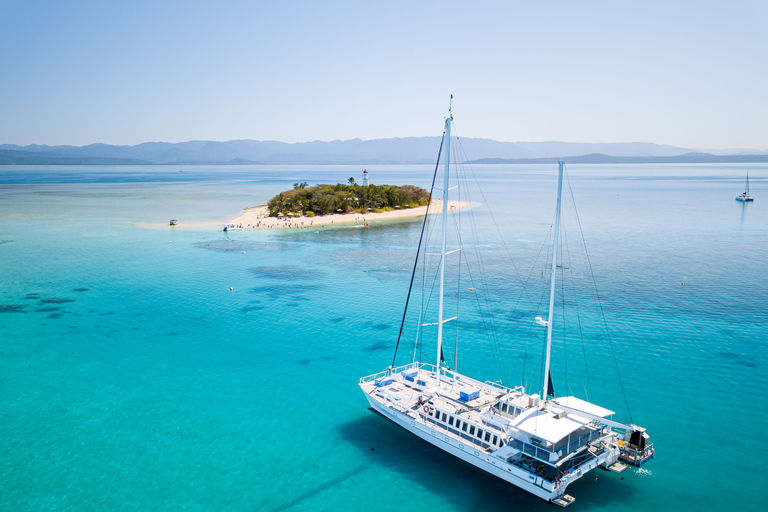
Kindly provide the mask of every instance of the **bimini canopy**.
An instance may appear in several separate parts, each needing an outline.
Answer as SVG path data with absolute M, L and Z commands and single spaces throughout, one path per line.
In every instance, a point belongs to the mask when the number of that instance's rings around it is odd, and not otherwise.
M 566 397 L 560 397 L 556 399 L 556 403 L 567 407 L 581 411 L 594 416 L 603 417 L 613 416 L 615 412 L 583 400 L 573 396 Z
M 547 441 L 550 445 L 555 445 L 559 442 L 573 433 L 581 429 L 590 422 L 590 420 L 573 414 L 560 414 L 556 411 L 551 410 L 529 409 L 518 416 L 512 424 L 516 429 L 529 435 Z

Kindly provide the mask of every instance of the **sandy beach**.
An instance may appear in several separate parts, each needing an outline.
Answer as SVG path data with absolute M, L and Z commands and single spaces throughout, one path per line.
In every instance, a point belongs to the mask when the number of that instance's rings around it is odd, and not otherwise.
M 370 212 L 366 214 L 357 213 L 341 214 L 331 214 L 323 216 L 277 218 L 268 216 L 268 205 L 260 205 L 246 208 L 242 215 L 233 220 L 229 223 L 241 229 L 297 229 L 328 225 L 365 225 L 380 221 L 424 216 L 427 210 L 426 206 L 410 209 L 397 210 L 378 213 Z M 429 210 L 430 214 L 442 213 L 442 200 L 436 200 L 431 203 Z M 471 206 L 470 202 L 449 201 L 449 209 L 454 210 Z

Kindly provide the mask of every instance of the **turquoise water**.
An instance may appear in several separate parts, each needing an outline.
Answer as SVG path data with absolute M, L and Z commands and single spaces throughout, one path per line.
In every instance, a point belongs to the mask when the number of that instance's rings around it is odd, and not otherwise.
M 423 507 L 442 511 L 552 509 L 547 503 L 461 464 L 367 410 L 357 379 L 385 368 L 391 362 L 421 223 L 410 221 L 342 229 L 236 231 L 228 237 L 219 229 L 246 206 L 260 204 L 297 181 L 338 182 L 361 173 L 357 166 L 193 167 L 44 167 L 0 166 L 0 305 L 0 434 L 0 507 L 4 510 L 358 510 Z M 768 418 L 764 405 L 768 396 L 768 283 L 763 274 L 768 255 L 768 169 L 763 165 L 572 165 L 568 170 L 633 421 L 649 429 L 658 457 L 641 470 L 590 475 L 568 488 L 579 510 L 757 509 L 764 480 L 760 447 Z M 502 333 L 496 346 L 479 340 L 459 349 L 459 369 L 480 377 L 538 388 L 541 332 L 528 336 L 520 320 L 544 313 L 538 306 L 542 279 L 529 281 L 533 305 L 520 301 L 521 287 L 505 258 L 508 249 L 524 276 L 550 231 L 557 166 L 475 166 L 486 196 L 471 199 L 490 206 L 495 217 L 475 208 L 488 283 L 477 289 L 492 301 Z M 586 365 L 580 344 L 555 339 L 555 387 L 591 391 L 590 398 L 629 419 L 605 335 L 585 326 Z M 376 183 L 429 185 L 431 166 L 383 166 L 369 169 Z M 736 203 L 748 169 L 754 204 Z M 467 315 L 466 326 L 478 334 L 480 318 Z M 398 362 L 407 361 L 407 347 L 399 352 Z M 177 229 L 166 225 L 170 218 L 180 219 Z

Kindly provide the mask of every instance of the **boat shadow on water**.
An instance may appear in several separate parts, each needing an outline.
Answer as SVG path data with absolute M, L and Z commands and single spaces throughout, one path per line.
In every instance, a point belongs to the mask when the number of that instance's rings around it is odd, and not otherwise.
M 332 488 L 354 477 L 357 477 L 367 469 L 366 465 L 362 465 L 348 470 L 343 473 L 331 478 L 323 484 L 297 495 L 287 502 L 274 508 L 267 508 L 273 512 L 279 512 L 291 510 L 303 510 L 305 501 L 313 499 L 328 489 Z
M 537 510 L 553 512 L 558 507 L 527 492 L 488 474 L 418 438 L 390 421 L 385 421 L 374 410 L 369 410 L 368 415 L 341 425 L 338 429 L 342 439 L 358 450 L 370 463 L 366 467 L 384 467 L 400 474 L 404 482 L 413 482 L 421 488 L 429 489 L 431 493 L 455 504 L 456 508 L 475 512 L 480 504 L 485 511 L 509 511 L 511 505 L 520 510 Z M 628 482 L 607 482 L 607 480 L 625 480 L 622 476 L 599 470 L 569 485 L 567 492 L 583 503 L 588 503 L 597 510 L 617 504 L 633 503 L 636 487 Z M 390 493 L 383 490 L 384 495 L 396 495 L 399 489 L 392 489 Z M 427 499 L 421 505 L 427 505 Z

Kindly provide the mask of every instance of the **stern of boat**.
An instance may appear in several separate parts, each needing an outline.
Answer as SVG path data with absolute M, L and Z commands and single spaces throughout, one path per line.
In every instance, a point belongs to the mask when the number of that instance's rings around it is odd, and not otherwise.
M 634 467 L 640 467 L 646 462 L 654 458 L 655 452 L 653 445 L 649 440 L 649 437 L 644 428 L 636 427 L 634 431 L 627 431 L 624 441 L 620 441 L 620 453 L 619 460 Z

